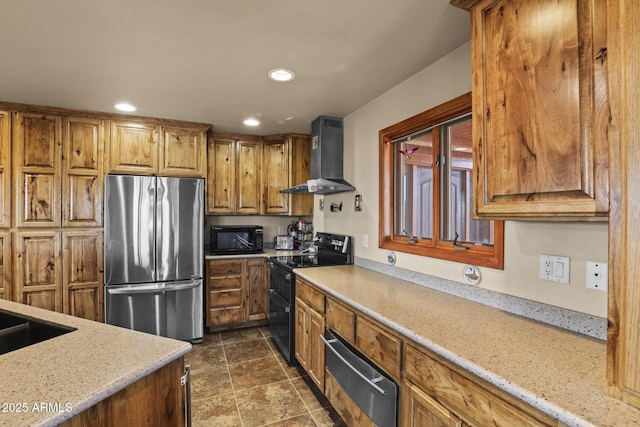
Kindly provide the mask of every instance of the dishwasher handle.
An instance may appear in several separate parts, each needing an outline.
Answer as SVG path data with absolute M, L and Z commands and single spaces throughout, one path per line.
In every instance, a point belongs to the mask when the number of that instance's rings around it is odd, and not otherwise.
M 329 348 L 345 365 L 362 379 L 375 390 L 382 395 L 386 394 L 385 390 L 384 390 L 377 385 L 376 382 L 380 382 L 381 378 L 374 378 L 372 381 L 363 374 L 340 354 L 331 344 L 339 341 L 335 338 L 328 340 L 320 333 L 320 338 L 325 344 L 326 348 Z

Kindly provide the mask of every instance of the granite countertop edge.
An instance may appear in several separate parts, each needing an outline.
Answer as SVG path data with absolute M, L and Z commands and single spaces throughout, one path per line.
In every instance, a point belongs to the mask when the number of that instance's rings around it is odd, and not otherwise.
M 0 309 L 5 311 L 64 326 L 74 328 L 72 332 L 0 355 L 0 364 L 4 371 L 3 379 L 0 383 L 0 394 L 3 398 L 2 403 L 26 404 L 27 411 L 21 414 L 0 412 L 0 426 L 24 423 L 34 426 L 54 426 L 69 419 L 122 390 L 171 362 L 187 354 L 192 348 L 190 343 L 139 332 L 0 299 Z M 33 405 L 41 402 L 48 403 L 71 404 L 70 409 L 37 412 L 32 410 Z

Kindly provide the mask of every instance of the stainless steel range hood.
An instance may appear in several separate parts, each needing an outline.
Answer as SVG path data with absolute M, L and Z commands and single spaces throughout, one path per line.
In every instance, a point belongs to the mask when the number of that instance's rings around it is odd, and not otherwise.
M 343 179 L 343 118 L 320 116 L 312 122 L 311 139 L 311 179 L 305 182 L 290 188 L 281 190 L 280 193 L 295 194 L 315 194 L 322 195 L 350 191 L 354 192 L 355 188 Z

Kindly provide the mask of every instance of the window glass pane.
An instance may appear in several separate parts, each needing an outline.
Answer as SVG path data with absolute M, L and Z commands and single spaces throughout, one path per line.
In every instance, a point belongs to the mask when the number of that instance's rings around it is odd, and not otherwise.
M 394 163 L 395 205 L 394 235 L 409 235 L 430 240 L 433 236 L 433 136 L 431 130 L 418 135 L 414 135 L 408 140 L 395 143 Z
M 441 228 L 442 240 L 453 241 L 458 233 L 458 241 L 470 243 L 493 244 L 493 221 L 477 220 L 472 219 L 473 204 L 472 171 L 473 166 L 472 157 L 472 134 L 471 117 L 467 116 L 461 119 L 445 124 L 441 133 L 442 151 L 447 159 L 442 170 L 442 215 Z

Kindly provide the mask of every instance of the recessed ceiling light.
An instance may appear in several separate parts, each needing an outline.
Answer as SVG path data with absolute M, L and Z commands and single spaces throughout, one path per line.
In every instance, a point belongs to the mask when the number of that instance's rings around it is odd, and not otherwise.
M 248 126 L 258 126 L 260 123 L 257 119 L 251 118 L 243 120 L 243 123 Z
M 295 74 L 290 70 L 282 68 L 272 69 L 268 74 L 269 78 L 275 81 L 281 82 L 285 82 L 293 80 L 295 78 Z
M 134 106 L 128 103 L 116 103 L 118 104 L 114 104 L 114 106 L 117 110 L 127 112 L 132 112 L 137 110 L 138 109 Z

